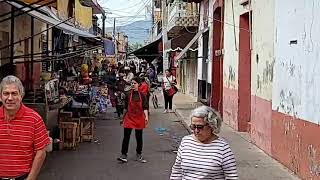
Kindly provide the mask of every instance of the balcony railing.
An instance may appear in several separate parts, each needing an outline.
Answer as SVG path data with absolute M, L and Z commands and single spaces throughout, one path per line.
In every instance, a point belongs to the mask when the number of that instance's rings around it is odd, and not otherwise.
M 175 26 L 198 26 L 199 22 L 199 17 L 198 6 L 196 3 L 178 2 L 173 2 L 168 5 L 168 29 L 170 29 L 174 27 Z

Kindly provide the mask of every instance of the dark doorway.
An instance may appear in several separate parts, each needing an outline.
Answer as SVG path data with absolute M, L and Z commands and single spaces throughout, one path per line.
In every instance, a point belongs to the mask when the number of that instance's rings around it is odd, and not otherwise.
M 239 71 L 238 73 L 239 79 L 238 98 L 239 96 L 238 113 L 238 130 L 243 132 L 250 131 L 251 101 L 251 54 L 250 43 L 251 37 L 250 39 L 251 34 L 250 23 L 251 19 L 248 12 L 240 16 L 240 20 L 239 49 Z
M 203 33 L 203 41 L 202 39 L 203 45 L 203 49 L 202 66 L 202 77 L 200 81 L 199 82 L 199 97 L 201 102 L 205 104 L 207 104 L 208 103 L 207 98 L 211 96 L 209 95 L 208 97 L 208 88 L 207 84 L 208 74 L 208 66 L 207 62 L 208 56 L 208 47 L 209 35 L 209 31 L 207 31 Z
M 222 115 L 223 110 L 222 106 L 223 92 L 223 57 L 222 53 L 223 45 L 223 24 L 219 21 L 214 21 L 213 24 L 213 48 L 212 79 L 212 91 L 211 106 L 218 111 Z M 221 19 L 222 15 L 221 8 L 217 8 L 214 12 L 213 17 L 214 15 L 214 19 Z

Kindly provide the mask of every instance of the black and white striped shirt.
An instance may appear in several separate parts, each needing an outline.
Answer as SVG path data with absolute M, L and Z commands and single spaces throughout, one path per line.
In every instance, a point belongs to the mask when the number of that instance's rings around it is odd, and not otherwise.
M 238 179 L 236 163 L 234 155 L 229 145 L 226 141 L 221 138 L 215 140 L 208 144 L 204 144 L 200 143 L 194 139 L 193 135 L 188 135 L 183 138 L 178 151 L 175 163 L 172 168 L 170 180 L 205 180 L 203 179 L 212 180 L 233 180 Z

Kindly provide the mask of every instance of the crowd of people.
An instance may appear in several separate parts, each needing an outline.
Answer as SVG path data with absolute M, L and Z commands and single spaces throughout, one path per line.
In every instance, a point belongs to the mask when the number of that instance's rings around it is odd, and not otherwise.
M 40 116 L 33 110 L 23 105 L 22 101 L 24 94 L 24 88 L 20 80 L 14 76 L 9 76 L 4 78 L 0 84 L 0 98 L 3 104 L 0 110 L 0 144 L 0 179 L 31 180 L 36 180 L 46 156 L 45 147 L 50 143 L 46 128 Z M 211 108 L 206 106 L 202 106 L 192 111 L 190 128 L 194 133 L 184 137 L 178 150 L 176 160 L 172 168 L 170 179 L 174 180 L 193 179 L 213 179 L 217 180 L 232 179 L 238 179 L 236 164 L 235 158 L 228 143 L 223 139 L 219 137 L 222 120 L 218 112 Z M 101 74 L 103 82 L 107 84 L 119 117 L 121 119 L 120 123 L 123 127 L 123 137 L 121 151 L 121 155 L 116 159 L 123 163 L 127 162 L 127 156 L 131 134 L 134 129 L 137 143 L 136 152 L 136 160 L 142 163 L 148 162 L 142 155 L 143 149 L 143 130 L 148 126 L 149 120 L 149 105 L 150 89 L 153 83 L 157 83 L 157 76 L 153 66 L 139 68 L 139 73 L 133 62 L 126 66 L 121 64 L 117 66 L 111 65 L 104 67 Z M 173 97 L 177 90 L 175 86 L 176 80 L 169 70 L 166 70 L 161 83 L 163 89 L 165 104 L 165 113 L 172 112 L 172 103 Z

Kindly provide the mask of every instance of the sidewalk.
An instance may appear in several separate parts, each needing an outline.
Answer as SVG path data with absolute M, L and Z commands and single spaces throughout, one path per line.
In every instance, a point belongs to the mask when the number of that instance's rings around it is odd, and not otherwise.
M 261 150 L 250 142 L 248 133 L 240 133 L 235 131 L 229 127 L 225 124 L 223 124 L 222 133 L 221 131 L 220 136 L 226 139 L 229 143 L 236 157 L 239 176 L 239 180 L 300 180 L 296 177 L 291 172 L 282 165 L 267 155 Z M 192 109 L 201 105 L 200 103 L 196 102 L 196 100 L 189 96 L 181 93 L 177 93 L 174 98 L 174 108 L 177 115 L 185 126 L 190 130 L 188 126 L 190 123 L 190 113 Z

